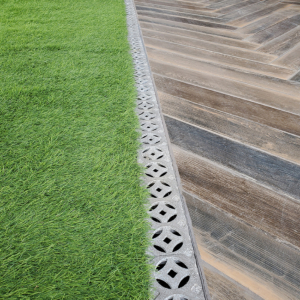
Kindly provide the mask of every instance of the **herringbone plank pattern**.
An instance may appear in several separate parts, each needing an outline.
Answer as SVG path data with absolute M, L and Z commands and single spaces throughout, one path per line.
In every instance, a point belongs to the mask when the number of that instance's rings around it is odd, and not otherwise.
M 135 0 L 137 10 L 149 59 L 179 170 L 200 251 L 206 262 L 206 272 L 213 299 L 300 299 L 300 121 L 300 0 L 281 1 L 274 0 Z

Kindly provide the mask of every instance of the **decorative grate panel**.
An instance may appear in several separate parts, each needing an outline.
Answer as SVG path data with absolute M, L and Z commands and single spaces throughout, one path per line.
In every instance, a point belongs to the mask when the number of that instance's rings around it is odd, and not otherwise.
M 149 217 L 152 227 L 152 245 L 149 250 L 155 269 L 153 276 L 154 299 L 159 300 L 209 300 L 208 295 L 205 291 L 204 280 L 196 263 L 196 259 L 183 206 L 182 197 L 179 190 L 169 150 L 168 141 L 166 136 L 153 82 L 138 23 L 133 0 L 125 0 L 127 15 L 128 34 L 135 70 L 135 78 L 138 95 L 137 100 L 137 112 L 140 122 L 142 145 L 138 156 L 139 162 L 145 166 L 145 175 L 143 179 L 149 191 L 150 196 Z

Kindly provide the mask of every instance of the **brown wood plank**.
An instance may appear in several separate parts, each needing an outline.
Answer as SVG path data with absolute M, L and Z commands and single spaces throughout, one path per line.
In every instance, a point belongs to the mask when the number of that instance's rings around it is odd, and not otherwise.
M 298 44 L 283 55 L 274 61 L 273 64 L 281 66 L 285 66 L 289 67 L 293 69 L 300 69 L 300 41 Z
M 274 156 L 267 153 L 229 139 L 221 135 L 167 116 L 165 116 L 165 120 L 168 130 L 171 142 L 175 145 L 200 156 L 231 169 L 245 176 L 249 177 L 272 189 L 298 199 L 298 205 L 300 210 L 300 166 Z
M 150 12 L 151 14 L 155 14 L 154 13 L 158 15 L 160 14 L 173 16 L 177 17 L 181 17 L 193 19 L 197 20 L 204 21 L 219 23 L 221 24 L 222 22 L 223 21 L 219 19 L 214 17 L 206 16 L 198 14 L 192 13 L 187 13 L 175 11 L 172 11 L 165 9 L 154 8 L 142 6 L 140 5 L 136 5 L 136 10 L 137 8 L 138 13 L 146 12 Z
M 256 86 L 250 86 L 241 82 L 238 82 L 230 79 L 218 77 L 207 73 L 202 73 L 184 68 L 171 65 L 158 61 L 150 60 L 151 68 L 153 72 L 173 79 L 182 81 L 205 88 L 223 93 L 224 94 L 234 96 L 239 98 L 266 105 L 292 113 L 300 115 L 300 100 L 289 95 L 283 94 L 270 90 L 266 90 Z
M 289 32 L 274 39 L 257 49 L 260 51 L 276 55 L 283 55 L 284 53 L 292 48 L 300 42 L 300 26 L 298 26 L 293 29 L 289 31 Z
M 256 49 L 258 46 L 258 44 L 245 41 L 238 40 L 230 38 L 213 35 L 205 33 L 188 30 L 179 28 L 175 28 L 170 26 L 166 26 L 147 22 L 140 22 L 140 25 L 142 29 L 146 29 L 154 31 L 162 32 L 167 33 L 174 34 L 200 40 L 226 45 L 234 47 L 238 47 L 246 49 Z
M 179 8 L 181 7 L 172 6 L 168 6 L 160 4 L 151 3 L 147 1 L 145 2 L 138 0 L 140 1 L 135 1 L 136 6 L 141 5 L 139 6 L 154 7 L 152 8 L 166 9 L 170 11 L 171 12 L 180 12 L 189 14 L 193 14 L 197 13 L 199 15 L 213 17 L 217 17 L 222 15 L 220 14 L 215 12 L 203 10 L 199 11 L 193 9 Z
M 286 196 L 281 195 L 263 186 L 258 184 L 250 179 L 223 167 L 173 145 L 172 149 L 177 162 L 178 167 L 184 189 L 190 193 L 197 195 L 204 200 L 247 223 L 268 233 L 272 236 L 275 236 L 284 241 L 286 241 L 297 247 L 300 247 L 300 226 L 299 219 L 300 207 L 298 202 Z
M 252 13 L 242 17 L 236 20 L 227 23 L 229 24 L 240 27 L 244 26 L 252 22 L 269 14 L 281 9 L 287 5 L 280 3 L 273 5 L 274 4 L 274 0 L 272 4 L 272 2 L 269 2 L 270 6 L 269 7 L 266 5 L 262 6 L 262 9 L 258 11 L 256 11 Z
M 238 30 L 246 34 L 254 34 L 266 29 L 269 27 L 274 25 L 290 17 L 299 13 L 299 8 L 298 10 L 292 9 L 286 9 L 280 10 L 277 12 L 269 15 L 254 22 L 253 22 Z
M 271 76 L 277 78 L 288 79 L 295 73 L 294 70 L 283 67 L 272 65 L 262 63 L 244 59 L 233 56 L 213 52 L 177 44 L 166 42 L 156 39 L 144 37 L 144 40 L 148 48 L 152 48 L 159 49 L 170 52 L 180 54 L 185 52 L 185 55 L 195 59 L 205 61 L 214 62 L 221 65 L 252 72 L 259 74 L 263 74 Z
M 194 227 L 194 231 L 197 243 L 202 259 L 230 278 L 238 282 L 242 285 L 266 300 L 276 300 L 289 299 L 297 300 L 300 293 L 298 272 L 300 267 L 299 258 L 299 249 L 293 248 L 281 241 L 276 240 L 270 235 L 254 226 L 252 226 L 241 219 L 234 217 L 218 207 L 194 195 L 184 192 L 185 197 Z
M 264 299 L 255 294 L 223 273 L 218 270 L 207 263 L 203 261 L 203 268 L 209 290 L 211 298 L 214 300 L 262 300 Z
M 214 75 L 216 74 L 220 77 L 228 78 L 233 79 L 236 81 L 247 83 L 247 84 L 257 86 L 275 91 L 296 97 L 300 96 L 300 85 L 294 82 L 293 83 L 286 80 L 283 80 L 276 78 L 248 72 L 245 72 L 229 66 L 220 65 L 213 62 L 207 62 L 196 59 L 189 57 L 184 54 L 180 54 L 172 53 L 158 49 L 152 49 L 148 47 L 147 50 L 149 59 L 162 62 L 196 71 L 201 70 L 202 73 L 209 73 Z
M 249 0 L 245 1 L 236 1 L 236 3 L 231 3 L 231 1 L 227 2 L 231 4 L 231 5 L 224 7 L 219 7 L 221 8 L 216 11 L 217 12 L 221 14 L 226 14 L 231 13 L 231 12 L 242 8 L 249 5 L 257 3 L 257 0 Z
M 236 29 L 236 27 L 224 24 L 212 22 L 196 20 L 196 19 L 182 17 L 172 16 L 164 14 L 158 13 L 154 13 L 142 11 L 139 11 L 139 15 L 142 16 L 146 16 L 148 17 L 160 19 L 173 21 L 183 23 L 201 26 L 212 28 L 217 28 L 229 30 L 233 30 L 232 31 Z
M 255 3 L 249 5 L 238 9 L 233 11 L 230 13 L 224 15 L 223 18 L 229 21 L 227 22 L 229 23 L 234 22 L 239 19 L 242 18 L 246 17 L 246 16 L 257 12 L 261 10 L 266 8 L 267 6 L 276 4 L 279 1 L 270 0 L 267 0 L 263 1 L 259 1 Z
M 264 44 L 269 41 L 282 35 L 296 27 L 298 25 L 286 19 L 258 33 L 253 35 L 247 39 L 248 41 L 261 44 Z
M 200 11 L 207 10 L 202 5 L 192 4 L 187 3 L 178 1 L 174 2 L 175 1 L 170 1 L 166 0 L 162 1 L 152 0 L 139 0 L 139 2 L 147 4 L 147 3 L 151 3 L 155 4 L 168 6 L 172 7 L 176 7 L 186 9 L 188 9 Z
M 161 92 L 158 93 L 162 109 L 164 114 L 195 126 L 200 126 L 200 127 L 217 133 L 244 144 L 251 146 L 300 165 L 300 137 L 295 136 L 279 130 L 244 119 L 203 106 L 198 105 L 186 100 Z
M 254 61 L 262 62 L 266 63 L 272 61 L 278 57 L 271 55 L 265 55 L 265 54 L 245 49 L 224 45 L 214 43 L 210 42 L 174 34 L 164 33 L 146 29 L 142 29 L 143 36 L 151 38 L 159 39 L 164 41 L 192 47 L 200 49 L 208 50 L 212 52 L 225 54 Z
M 149 23 L 165 25 L 177 28 L 187 29 L 188 30 L 206 33 L 218 36 L 222 36 L 241 40 L 243 39 L 243 35 L 239 32 L 230 30 L 231 31 L 208 27 L 190 24 L 177 22 L 164 19 L 157 19 L 149 17 L 139 15 L 139 20 L 145 22 L 149 22 Z
M 300 136 L 300 116 L 292 114 L 266 106 L 248 101 L 243 101 L 239 98 L 227 95 L 180 81 L 168 78 L 155 74 L 154 75 L 155 84 L 159 91 L 178 97 L 186 99 L 195 103 L 221 111 L 260 123 L 292 133 Z

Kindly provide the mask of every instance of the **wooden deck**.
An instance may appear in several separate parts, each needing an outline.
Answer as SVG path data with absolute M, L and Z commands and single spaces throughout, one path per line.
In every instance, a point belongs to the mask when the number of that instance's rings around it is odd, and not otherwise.
M 300 299 L 300 0 L 283 1 L 271 0 L 135 0 L 137 10 L 147 51 L 180 174 L 201 255 L 205 262 L 205 271 L 212 299 L 232 300 L 239 299 Z

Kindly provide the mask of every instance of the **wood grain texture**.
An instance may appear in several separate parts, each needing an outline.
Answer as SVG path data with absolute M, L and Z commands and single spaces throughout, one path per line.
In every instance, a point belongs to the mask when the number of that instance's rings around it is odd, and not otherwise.
M 174 155 L 178 162 L 178 167 L 184 189 L 217 207 L 255 227 L 267 232 L 271 235 L 290 242 L 293 245 L 300 248 L 300 232 L 299 215 L 300 211 L 299 202 L 287 196 L 280 195 L 273 190 L 259 184 L 247 177 L 221 165 L 210 161 L 198 155 L 193 154 L 181 148 L 174 144 L 172 148 Z
M 191 212 L 196 234 L 201 242 L 200 250 L 214 258 L 214 270 L 206 271 L 210 279 L 209 285 L 213 299 L 264 299 L 269 300 L 300 299 L 299 283 L 300 273 L 299 235 L 300 191 L 300 8 L 298 0 L 135 0 L 139 19 L 153 75 L 185 190 L 191 192 L 209 206 L 206 210 L 193 202 Z M 209 215 L 212 206 L 219 211 L 218 220 Z M 228 235 L 222 233 L 229 223 L 234 227 Z M 235 268 L 232 274 L 222 267 L 226 264 Z
M 200 105 L 194 103 L 184 99 L 160 92 L 158 93 L 163 112 L 165 115 L 170 116 L 186 123 L 209 130 L 245 144 L 256 148 L 300 165 L 300 158 L 299 154 L 300 142 L 300 137 L 293 135 L 287 133 L 264 125 L 225 113 Z
M 230 168 L 240 173 L 250 177 L 276 190 L 282 191 L 300 200 L 300 166 L 292 163 L 245 145 L 229 139 L 221 135 L 210 132 L 199 127 L 193 126 L 173 118 L 165 116 L 165 120 L 172 143 L 186 150 Z
M 199 248 L 203 255 L 203 259 L 210 263 L 222 273 L 224 273 L 264 299 L 271 300 L 278 300 L 287 299 L 298 300 L 300 295 L 299 274 L 300 267 L 299 250 L 290 247 L 273 239 L 270 235 L 236 218 L 202 199 L 197 197 L 192 194 L 184 192 L 184 196 L 186 200 L 193 224 L 196 240 Z M 213 294 L 220 290 L 216 287 L 210 286 Z M 222 292 L 226 297 L 226 292 Z
M 222 78 L 214 74 L 199 72 L 189 69 L 153 60 L 150 60 L 152 71 L 157 74 L 160 74 L 166 77 L 185 82 L 215 91 L 218 91 L 224 94 L 229 95 L 265 105 L 275 108 L 284 110 L 288 112 L 300 115 L 300 100 L 295 97 L 271 90 L 267 90 L 257 86 L 251 86 L 244 83 L 233 80 L 229 78 Z
M 155 83 L 159 91 L 175 96 L 186 99 L 195 103 L 234 115 L 273 127 L 285 131 L 292 133 L 296 135 L 300 135 L 300 116 L 259 104 L 244 100 L 218 92 L 198 86 L 165 77 L 160 75 L 154 74 Z

